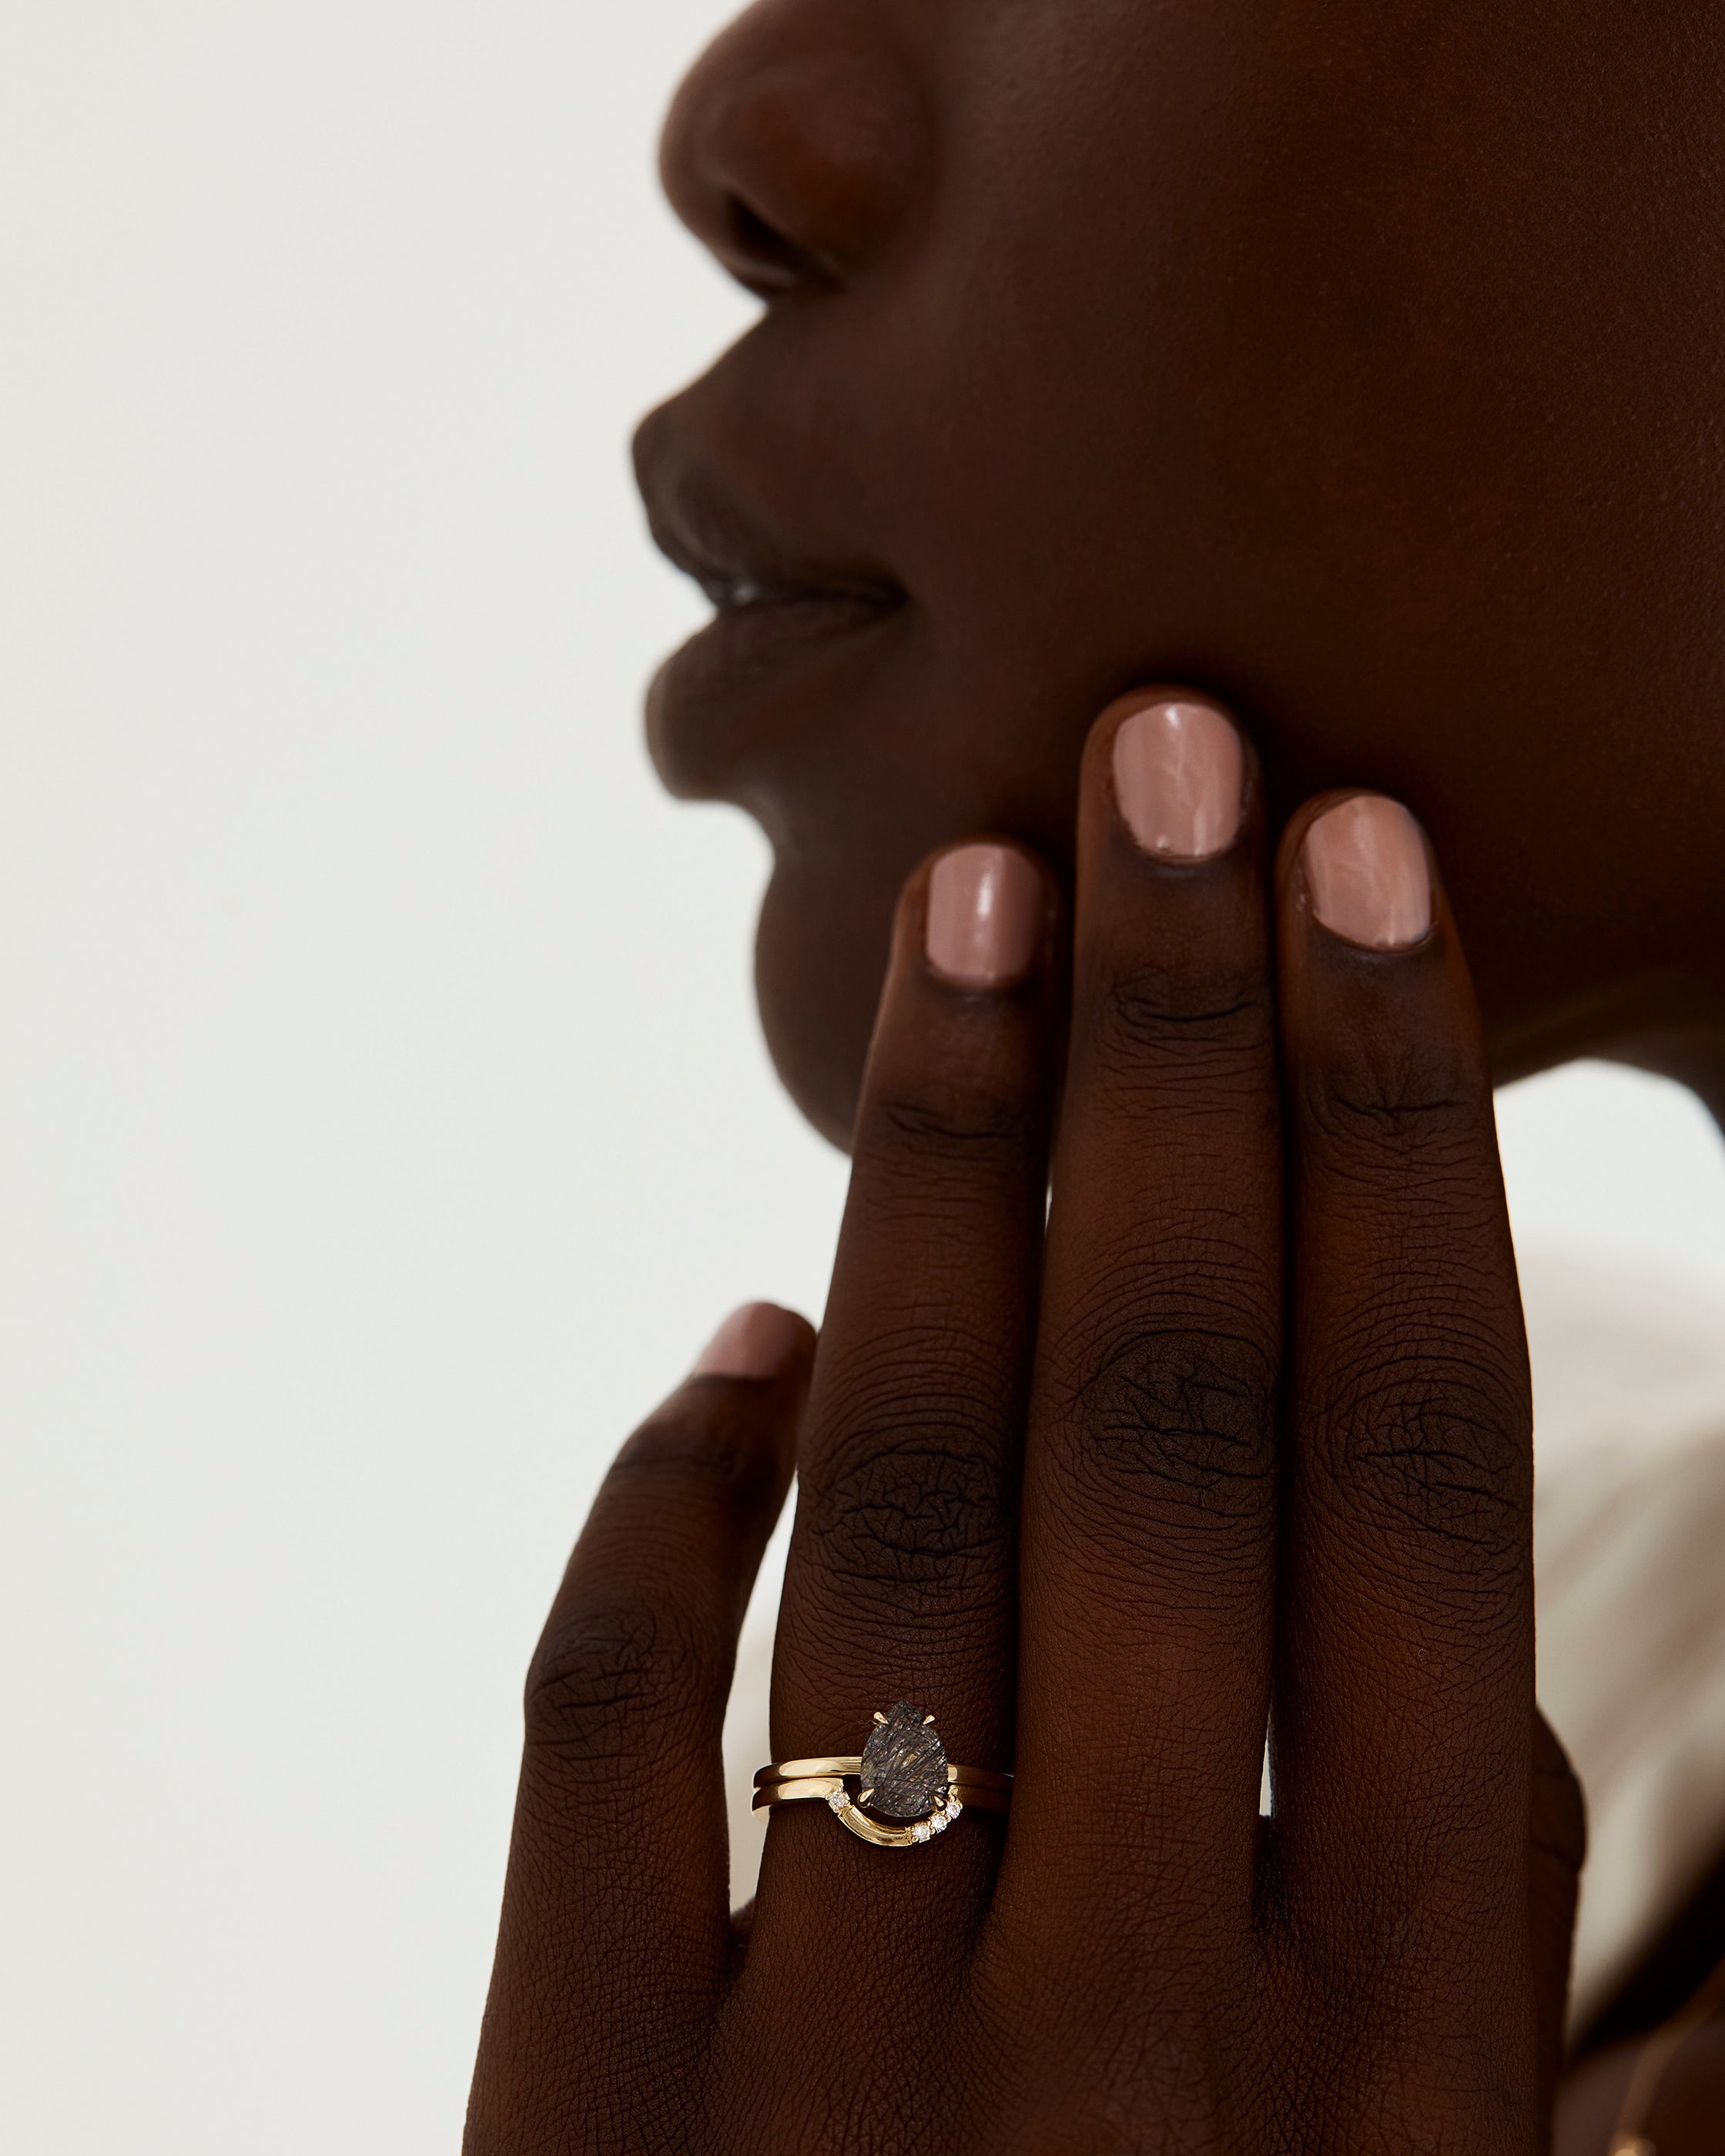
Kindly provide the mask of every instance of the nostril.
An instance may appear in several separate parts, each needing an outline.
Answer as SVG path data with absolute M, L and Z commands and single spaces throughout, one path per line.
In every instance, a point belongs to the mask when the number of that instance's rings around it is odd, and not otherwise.
M 839 290 L 880 260 L 907 218 L 927 154 L 927 116 L 911 78 L 875 32 L 840 34 L 843 24 L 800 0 L 759 0 L 699 61 L 675 100 L 660 151 L 663 179 L 674 209 L 731 275 L 764 299 Z
M 762 297 L 772 298 L 799 288 L 829 287 L 836 281 L 831 268 L 778 229 L 739 195 L 726 196 L 722 212 L 725 227 L 724 243 L 717 251 L 733 275 Z

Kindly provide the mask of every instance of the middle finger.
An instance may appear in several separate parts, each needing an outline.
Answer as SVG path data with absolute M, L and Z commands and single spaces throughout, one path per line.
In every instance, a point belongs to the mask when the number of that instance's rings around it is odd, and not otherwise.
M 1142 1910 L 1153 1906 L 1159 1941 L 1184 1920 L 1215 1941 L 1230 1911 L 1248 1917 L 1271 1671 L 1276 1392 L 1281 1353 L 1282 1192 L 1264 813 L 1255 762 L 1226 714 L 1204 700 L 1168 690 L 1125 700 L 1099 721 L 1086 752 L 1081 808 L 1072 1047 L 1060 1127 L 1024 1488 L 1019 1774 L 999 1910 L 1048 1929 L 1041 1950 L 1070 1960 L 1072 1940 L 1144 1932 Z

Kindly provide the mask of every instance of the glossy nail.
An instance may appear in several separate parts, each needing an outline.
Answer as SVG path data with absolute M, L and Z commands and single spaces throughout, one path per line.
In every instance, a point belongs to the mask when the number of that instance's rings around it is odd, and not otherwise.
M 1112 760 L 1115 789 L 1122 814 L 1139 845 L 1147 852 L 1173 860 L 1196 862 L 1226 851 L 1238 834 L 1241 819 L 1244 761 L 1240 737 L 1229 718 L 1216 706 L 1192 698 L 1154 702 L 1127 716 L 1115 734 Z
M 1419 824 L 1400 803 L 1379 795 L 1360 795 L 1341 803 L 1321 814 L 1307 832 L 1302 847 L 1303 866 L 1316 916 L 1331 932 L 1357 944 L 1379 949 L 1405 948 L 1422 940 L 1433 923 L 1433 899 L 1425 849 Z
M 970 990 L 1005 987 L 1024 978 L 1035 960 L 1043 928 L 1045 900 L 1041 879 L 1029 860 L 1013 847 L 975 843 L 956 848 L 938 860 L 931 872 L 927 906 L 926 953 L 932 969 L 953 984 Z
M 725 1321 L 695 1364 L 691 1376 L 757 1380 L 773 1377 L 790 1361 L 798 1344 L 800 1326 L 793 1313 L 768 1302 L 757 1302 L 741 1306 Z

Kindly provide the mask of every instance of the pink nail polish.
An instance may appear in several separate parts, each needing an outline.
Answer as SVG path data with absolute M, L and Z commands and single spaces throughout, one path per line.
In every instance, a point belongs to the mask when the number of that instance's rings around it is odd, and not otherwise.
M 760 1380 L 775 1376 L 789 1360 L 798 1344 L 799 1326 L 793 1314 L 771 1303 L 757 1302 L 742 1306 L 725 1321 L 695 1364 L 691 1376 Z
M 1199 700 L 1184 699 L 1153 703 L 1129 716 L 1117 730 L 1113 747 L 1113 778 L 1121 811 L 1139 845 L 1150 853 L 1175 860 L 1200 861 L 1225 851 L 1237 836 L 1241 819 L 1244 762 L 1240 737 L 1229 718 L 1217 707 Z
M 952 850 L 934 865 L 928 886 L 926 932 L 926 953 L 932 969 L 953 984 L 968 989 L 999 988 L 1022 979 L 1034 963 L 1042 936 L 1045 902 L 1041 878 L 1028 860 L 1013 847 L 975 843 Z
M 1384 796 L 1360 795 L 1340 803 L 1315 820 L 1301 847 L 1303 865 L 1316 916 L 1331 932 L 1355 943 L 1378 949 L 1404 948 L 1422 940 L 1433 925 L 1433 898 L 1425 845 L 1419 824 L 1404 807 Z

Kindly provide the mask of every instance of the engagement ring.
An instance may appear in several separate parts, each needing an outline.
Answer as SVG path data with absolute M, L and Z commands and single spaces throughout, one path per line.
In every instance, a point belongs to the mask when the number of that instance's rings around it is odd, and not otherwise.
M 875 1712 L 875 1727 L 862 1753 L 793 1759 L 764 1767 L 755 1774 L 754 1810 L 801 1801 L 824 1801 L 850 1831 L 875 1846 L 901 1848 L 919 1845 L 945 1831 L 966 1807 L 1005 1812 L 1010 1804 L 1011 1774 L 950 1763 L 931 1716 L 904 1701 L 886 1713 Z

